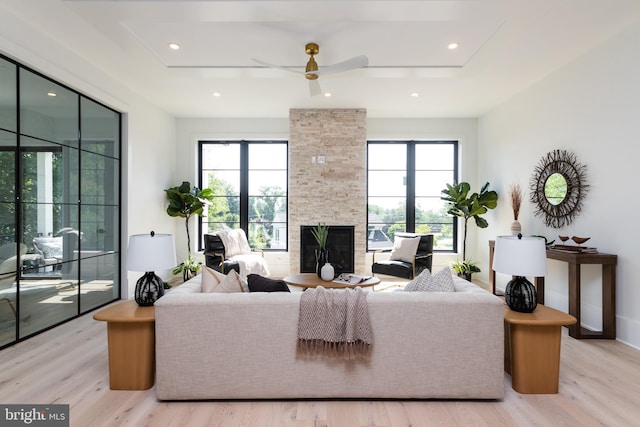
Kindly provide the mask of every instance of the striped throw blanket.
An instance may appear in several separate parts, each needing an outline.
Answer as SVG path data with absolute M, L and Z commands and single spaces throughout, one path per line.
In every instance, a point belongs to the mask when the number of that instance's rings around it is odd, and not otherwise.
M 298 343 L 297 348 L 298 354 L 307 357 L 317 357 L 321 356 L 346 360 L 365 359 L 370 356 L 373 340 L 373 336 L 367 308 L 366 295 L 359 286 L 352 289 L 326 289 L 320 285 L 316 288 L 306 290 L 301 297 L 298 326 Z

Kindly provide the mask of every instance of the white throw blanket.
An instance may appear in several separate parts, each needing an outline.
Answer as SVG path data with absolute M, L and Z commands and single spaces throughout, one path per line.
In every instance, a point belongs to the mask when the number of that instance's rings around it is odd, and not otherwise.
M 243 229 L 231 229 L 221 231 L 217 233 L 221 240 L 225 248 L 225 255 L 230 261 L 237 262 L 239 266 L 239 274 L 242 280 L 246 281 L 248 274 L 257 274 L 263 276 L 269 276 L 270 272 L 267 264 L 262 255 L 252 252 L 247 240 L 246 235 Z
M 298 326 L 298 353 L 304 356 L 321 356 L 351 360 L 370 357 L 373 336 L 367 308 L 366 295 L 359 286 L 354 289 L 326 289 L 319 285 L 316 289 L 307 289 L 301 297 Z
M 238 263 L 240 271 L 239 274 L 242 279 L 246 281 L 248 274 L 258 274 L 262 276 L 269 276 L 270 272 L 268 265 L 262 256 L 258 254 L 246 254 L 244 255 L 237 255 L 231 258 L 230 260 Z

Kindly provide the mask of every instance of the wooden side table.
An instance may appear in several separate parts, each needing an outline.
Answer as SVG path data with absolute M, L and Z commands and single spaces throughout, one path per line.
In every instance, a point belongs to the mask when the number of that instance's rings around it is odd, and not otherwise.
M 549 394 L 558 393 L 560 360 L 561 326 L 576 324 L 576 318 L 570 315 L 543 305 L 538 305 L 534 313 L 522 313 L 513 311 L 505 305 L 504 312 L 505 339 L 504 360 L 505 371 L 511 375 L 512 381 L 512 388 L 520 393 L 531 394 Z
M 100 321 L 106 321 L 108 333 L 109 368 L 110 386 L 111 390 L 145 390 L 150 388 L 154 385 L 155 363 L 155 307 L 141 307 L 133 300 L 129 300 L 106 308 L 94 314 L 93 319 Z

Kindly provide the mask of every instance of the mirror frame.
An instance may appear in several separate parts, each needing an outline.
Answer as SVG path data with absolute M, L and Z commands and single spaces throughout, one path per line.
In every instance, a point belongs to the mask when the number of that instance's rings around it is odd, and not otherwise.
M 582 210 L 583 200 L 588 190 L 589 186 L 586 181 L 586 166 L 578 161 L 574 153 L 564 150 L 555 149 L 542 157 L 535 169 L 530 181 L 530 201 L 536 205 L 534 215 L 542 218 L 545 225 L 554 228 L 560 228 L 571 223 Z M 559 204 L 554 205 L 545 198 L 545 185 L 549 177 L 555 173 L 559 173 L 565 178 L 567 185 L 567 192 L 565 197 Z

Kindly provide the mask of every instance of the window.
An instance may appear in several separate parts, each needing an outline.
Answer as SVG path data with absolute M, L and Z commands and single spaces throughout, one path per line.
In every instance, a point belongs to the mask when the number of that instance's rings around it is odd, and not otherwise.
M 287 250 L 287 204 L 288 160 L 287 141 L 199 141 L 200 177 L 199 188 L 212 188 L 214 195 L 213 203 L 207 207 L 200 219 L 200 250 L 203 246 L 204 234 L 215 232 L 227 227 L 244 229 L 247 234 L 250 246 L 255 249 L 266 249 Z
M 457 141 L 369 141 L 367 153 L 368 169 L 367 183 L 368 201 L 368 231 L 367 250 L 392 247 L 394 234 L 402 231 L 434 234 L 434 249 L 442 251 L 456 251 L 457 222 L 447 213 L 445 204 L 441 199 L 441 191 L 446 188 L 446 183 L 456 183 L 457 171 Z
M 0 292 L 3 297 L 0 319 L 0 349 L 120 298 L 120 151 L 121 117 L 119 113 L 88 98 L 76 91 L 0 55 L 0 151 Z

